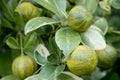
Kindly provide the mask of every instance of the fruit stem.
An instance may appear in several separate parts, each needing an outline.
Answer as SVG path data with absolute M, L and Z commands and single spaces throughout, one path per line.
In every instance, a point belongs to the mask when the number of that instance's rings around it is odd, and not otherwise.
M 20 41 L 21 51 L 21 55 L 24 55 L 23 50 L 23 44 L 22 37 L 22 33 L 20 31 L 19 35 L 20 33 Z

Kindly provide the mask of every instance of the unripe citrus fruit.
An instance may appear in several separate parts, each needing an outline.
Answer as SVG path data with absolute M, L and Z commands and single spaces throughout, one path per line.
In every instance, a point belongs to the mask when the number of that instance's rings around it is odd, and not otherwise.
M 93 16 L 92 15 L 87 9 L 82 6 L 76 6 L 74 7 L 70 10 L 70 11 L 68 15 L 68 23 L 71 28 L 76 31 L 81 32 L 82 32 L 89 28 L 91 24 Z
M 96 53 L 98 57 L 98 67 L 102 68 L 103 69 L 107 69 L 112 67 L 116 61 L 118 56 L 116 51 L 115 48 L 109 45 L 107 45 L 105 49 L 101 50 L 97 50 Z
M 12 66 L 12 70 L 13 74 L 19 77 L 19 78 L 23 79 L 33 74 L 37 69 L 37 65 L 34 59 L 28 56 L 24 55 L 18 57 L 13 61 Z
M 76 47 L 69 57 L 68 57 L 67 61 L 67 65 L 70 71 L 75 74 L 79 76 L 85 75 L 91 73 L 93 70 L 94 72 L 95 67 L 96 69 L 97 63 L 97 56 L 94 50 L 89 47 L 84 45 L 79 45 L 81 46 Z
M 24 2 L 20 4 L 16 7 L 15 11 L 18 12 L 22 17 L 23 15 L 24 20 L 27 21 L 32 18 L 40 16 L 40 12 L 38 8 L 31 3 L 29 2 Z

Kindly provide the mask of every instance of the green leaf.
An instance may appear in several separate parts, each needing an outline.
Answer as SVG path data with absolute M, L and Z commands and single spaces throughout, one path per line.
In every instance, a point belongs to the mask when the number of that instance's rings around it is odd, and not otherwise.
M 25 26 L 25 34 L 26 34 L 39 28 L 42 26 L 45 27 L 43 26 L 53 24 L 56 23 L 60 22 L 51 18 L 43 17 L 37 17 L 35 18 L 34 18 L 28 21 Z
M 57 65 L 61 62 L 63 54 L 62 53 L 62 52 L 57 45 L 55 41 L 55 38 L 49 38 L 49 43 L 47 45 L 48 48 L 50 53 L 52 54 L 49 56 L 48 57 L 48 61 L 52 63 L 53 64 L 57 64 Z
M 117 8 L 115 9 L 120 9 L 120 0 L 114 0 L 112 3 L 112 7 Z
M 63 72 L 65 68 L 65 65 L 60 65 L 56 67 L 55 72 L 55 76 L 57 76 L 61 74 L 61 72 Z
M 50 63 L 55 65 L 59 65 L 60 63 L 60 57 L 59 56 L 55 54 L 50 54 L 52 55 L 48 56 L 48 58 L 47 58 Z
M 112 71 L 109 73 L 103 78 L 100 80 L 120 80 L 120 76 L 115 72 Z
M 5 46 L 3 49 L 1 46 L 0 51 L 0 64 L 2 64 L 2 66 L 0 66 L 0 76 L 2 77 L 7 75 L 12 74 L 11 66 L 13 65 L 11 65 L 13 60 L 12 61 L 12 56 L 11 49 L 7 48 L 6 50 Z M 3 52 L 3 50 L 4 50 L 4 51 Z M 15 54 L 14 53 L 14 55 L 15 55 Z
M 83 7 L 84 5 L 90 12 L 94 13 L 98 5 L 98 0 L 82 0 Z
M 47 58 L 50 54 L 46 47 L 44 45 L 40 44 L 39 44 L 36 49 L 35 52 L 35 59 L 37 63 L 41 65 L 45 65 L 48 61 L 47 62 Z
M 33 46 L 33 44 L 34 46 L 37 41 L 37 35 L 34 31 L 33 33 L 27 34 L 24 39 L 24 48 L 28 48 Z
M 104 10 L 106 14 L 110 14 L 111 12 L 111 7 L 109 1 L 111 0 L 102 0 L 104 1 L 99 1 L 99 3 L 100 7 Z M 107 1 L 108 1 L 108 2 L 107 3 Z
M 117 42 L 119 42 L 120 38 L 119 33 L 118 35 L 111 33 L 110 33 L 105 36 L 105 37 L 107 41 L 112 43 Z M 117 44 L 118 46 L 118 43 Z
M 106 77 L 107 72 L 106 71 L 102 71 L 98 68 L 97 68 L 89 75 L 82 76 L 83 79 L 86 80 L 101 80 L 105 75 Z
M 14 12 L 13 16 L 14 15 L 15 22 L 17 25 L 19 30 L 18 31 L 22 30 L 23 32 L 25 24 L 23 18 L 18 12 Z
M 62 17 L 66 16 L 66 11 L 65 13 L 66 7 L 66 0 L 35 0 L 36 2 L 45 8 L 51 11 L 57 15 L 58 16 Z
M 20 45 L 16 39 L 12 37 L 9 37 L 6 41 L 6 43 L 10 48 L 15 49 L 20 49 Z
M 51 54 L 54 54 L 59 55 L 60 51 L 61 52 L 57 45 L 55 41 L 55 38 L 49 38 L 49 41 L 48 48 Z
M 38 74 L 34 75 L 33 75 L 29 77 L 25 78 L 25 80 L 38 80 L 39 76 Z
M 14 28 L 10 22 L 6 19 L 3 17 L 1 19 L 1 25 L 4 27 L 6 27 L 10 29 L 14 30 Z
M 107 33 L 108 27 L 108 23 L 106 19 L 104 18 L 100 18 L 93 24 L 98 27 L 102 30 L 102 31 L 104 35 Z
M 48 34 L 49 34 L 54 30 L 53 26 L 49 25 L 45 25 L 44 27 L 41 27 L 35 31 L 38 33 L 40 34 L 38 35 L 43 35 L 47 33 Z
M 13 75 L 8 75 L 6 76 L 5 76 L 1 79 L 0 80 L 20 80 L 17 76 Z
M 97 30 L 93 24 L 88 30 L 82 33 L 81 34 L 81 38 L 84 43 L 95 50 L 104 49 L 106 46 L 106 42 L 104 38 L 98 29 Z
M 58 76 L 56 80 L 83 80 L 83 79 L 70 72 L 65 71 L 63 72 Z
M 34 53 L 36 46 L 33 45 L 32 47 L 24 49 L 24 53 L 29 56 L 33 58 L 34 58 Z
M 35 0 L 35 2 L 36 2 L 45 8 L 51 11 L 56 14 L 58 14 L 57 9 L 56 11 L 55 3 L 54 5 L 53 0 Z
M 67 4 L 66 0 L 53 0 L 54 4 L 58 7 L 56 7 L 58 12 L 60 10 L 61 10 L 65 11 L 66 9 L 66 2 Z
M 47 65 L 43 66 L 39 74 L 39 80 L 52 80 L 59 75 L 60 75 L 61 72 L 64 72 L 62 71 L 66 68 L 65 67 L 64 65 L 54 66 L 50 64 L 45 64 Z
M 5 0 L 0 0 L 0 8 L 2 9 L 5 14 L 5 15 L 7 18 L 8 19 L 11 21 L 15 21 L 14 20 L 12 13 L 9 8 L 8 8 L 6 3 Z
M 14 0 L 9 0 L 7 4 L 7 5 L 12 12 L 14 12 L 14 10 L 18 4 L 18 1 Z
M 55 9 L 56 7 L 58 14 L 59 12 L 59 17 L 62 17 L 60 18 L 65 17 L 67 18 L 66 8 L 66 4 L 67 4 L 66 0 L 50 0 L 53 1 L 54 5 L 55 3 Z
M 47 62 L 47 60 L 37 52 L 35 52 L 34 57 L 36 62 L 40 65 L 45 65 Z
M 105 75 L 106 77 L 107 72 L 105 71 L 101 71 L 100 68 L 96 68 L 94 72 L 91 73 L 91 80 L 101 80 Z
M 74 49 L 74 48 L 80 44 L 81 40 L 79 33 L 76 32 L 69 28 L 62 28 L 58 30 L 55 35 L 55 40 L 58 46 L 62 51 L 63 49 L 63 54 L 67 57 Z

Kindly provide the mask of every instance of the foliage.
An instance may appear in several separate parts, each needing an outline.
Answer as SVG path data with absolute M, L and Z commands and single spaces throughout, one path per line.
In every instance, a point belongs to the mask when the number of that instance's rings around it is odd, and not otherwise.
M 119 74 L 120 70 L 119 72 L 120 63 L 119 65 L 120 57 L 120 42 L 119 44 L 120 39 L 119 34 L 120 36 L 120 27 L 119 29 L 120 23 L 119 24 L 120 18 L 120 1 L 118 0 L 0 0 L 0 65 L 0 78 L 1 76 L 3 80 L 7 75 L 14 76 L 11 69 L 11 65 L 14 59 L 18 56 L 23 55 L 27 55 L 32 57 L 36 61 L 39 66 L 36 72 L 32 75 L 25 79 L 26 80 L 38 80 L 36 79 L 45 80 L 65 80 L 63 79 L 70 80 L 107 80 L 105 79 L 112 80 L 118 80 L 120 79 Z M 102 70 L 101 68 L 97 67 L 93 72 L 88 75 L 82 76 L 78 76 L 70 72 L 66 65 L 66 61 L 68 57 L 69 56 L 70 56 L 73 50 L 79 45 L 86 45 L 94 49 L 95 50 L 100 50 L 105 48 L 106 47 L 106 43 L 112 45 L 116 50 L 118 54 L 118 59 L 113 67 L 107 70 Z M 93 18 L 92 17 L 91 23 L 88 29 L 83 32 L 79 32 L 72 29 L 69 24 L 68 20 L 68 16 L 71 9 L 75 7 L 76 6 L 83 6 L 88 11 L 92 14 Z M 35 7 L 39 8 L 39 13 L 38 11 L 39 16 L 29 19 L 28 21 L 24 21 L 24 16 L 17 12 L 15 12 L 16 7 L 20 4 L 25 2 L 29 2 L 32 3 Z M 90 16 L 86 16 L 83 21 L 87 20 Z M 30 16 L 31 17 L 33 15 L 29 15 L 28 17 Z

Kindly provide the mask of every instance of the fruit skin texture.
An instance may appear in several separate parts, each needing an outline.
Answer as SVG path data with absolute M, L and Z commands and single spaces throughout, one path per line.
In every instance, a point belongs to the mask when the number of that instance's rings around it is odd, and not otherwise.
M 67 62 L 68 69 L 73 73 L 76 75 L 81 76 L 86 75 L 90 73 L 95 70 L 95 69 L 97 65 L 98 60 L 97 62 L 97 56 L 94 50 L 87 46 L 83 45 L 79 45 L 79 46 L 74 49 L 74 50 L 68 58 L 66 62 Z
M 40 12 L 38 8 L 31 3 L 29 2 L 24 2 L 20 4 L 15 8 L 15 12 L 17 12 L 22 16 L 23 16 L 25 22 L 32 18 L 40 16 Z
M 35 61 L 35 60 L 28 56 L 24 55 L 23 55 L 21 56 L 20 56 L 16 58 L 15 59 L 12 64 L 12 70 L 13 74 L 19 77 L 19 78 L 23 79 L 33 74 L 37 69 L 37 65 Z
M 102 68 L 103 69 L 108 69 L 112 67 L 116 61 L 118 56 L 117 52 L 116 52 L 115 48 L 110 45 L 107 44 L 106 48 L 102 50 L 97 50 L 96 52 L 98 59 L 98 67 Z
M 82 32 L 89 28 L 92 22 L 92 18 L 93 18 L 92 14 L 85 8 L 82 6 L 77 6 L 73 7 L 70 11 L 68 15 L 68 23 L 71 28 L 76 31 L 81 32 Z

